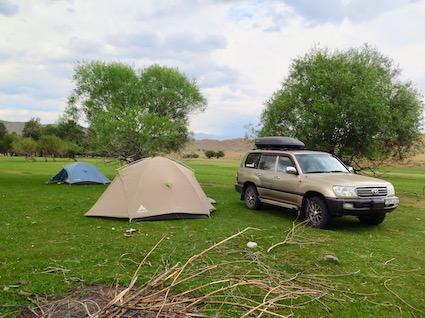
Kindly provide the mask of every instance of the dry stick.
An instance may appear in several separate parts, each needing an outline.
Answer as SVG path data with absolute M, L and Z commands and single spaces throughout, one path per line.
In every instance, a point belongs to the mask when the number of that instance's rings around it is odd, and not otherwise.
M 62 268 L 49 266 L 45 270 L 38 273 L 39 274 L 46 274 L 59 272 L 64 273 L 71 272 L 71 270 Z
M 267 298 L 268 298 L 268 296 L 274 292 L 279 288 L 281 287 L 280 284 L 277 286 L 276 286 L 269 290 L 263 298 L 263 303 L 265 303 Z M 260 318 L 263 314 L 263 313 L 262 311 L 259 316 Z M 271 306 L 267 306 L 266 309 L 270 307 Z M 247 313 L 243 316 L 245 316 L 249 313 Z
M 236 237 L 240 235 L 249 230 L 255 229 L 256 230 L 260 230 L 254 228 L 248 227 L 241 231 L 211 246 L 200 253 L 193 256 L 183 265 L 178 273 L 167 290 L 166 293 L 164 300 L 164 305 L 166 301 L 169 293 L 172 287 L 176 286 L 176 282 L 180 275 L 188 265 L 198 258 L 205 254 L 211 250 Z M 158 318 L 162 311 L 162 307 L 158 312 L 157 317 Z
M 208 266 L 208 267 L 192 275 L 188 276 L 188 277 L 183 279 L 178 282 L 178 284 L 180 284 L 192 279 L 205 273 L 205 272 L 212 271 L 210 270 L 215 269 L 221 265 L 211 265 L 213 266 Z
M 176 268 L 179 265 L 177 264 L 162 274 L 153 278 L 138 290 L 134 295 L 127 299 L 126 303 L 129 303 L 142 293 L 147 293 L 154 289 L 159 285 L 167 281 L 170 277 L 174 276 L 174 272 Z M 149 295 L 145 295 L 145 299 L 151 297 L 160 293 L 161 292 L 157 292 Z M 164 279 L 165 276 L 169 276 L 167 277 Z M 171 275 L 170 272 L 173 272 Z M 138 302 L 137 300 L 136 303 Z
M 236 304 L 232 302 L 222 301 L 206 301 L 206 303 L 211 304 L 218 304 L 234 306 L 243 307 L 247 309 L 251 309 L 252 307 L 252 306 L 245 304 L 240 303 Z M 292 316 L 292 314 L 288 316 L 286 315 L 281 315 L 277 313 L 265 310 L 263 310 L 264 313 L 278 318 L 288 318 Z
M 165 238 L 165 234 L 155 245 L 145 256 L 133 275 L 129 287 L 124 290 L 115 297 L 102 311 L 104 311 L 111 307 L 113 305 L 119 300 L 123 298 L 128 291 L 133 287 L 137 279 L 137 275 L 142 266 L 145 262 L 146 260 L 153 252 Z M 93 318 L 98 318 L 100 313 L 99 311 L 98 313 L 93 316 Z
M 219 297 L 220 295 L 216 296 L 210 296 L 211 300 L 207 300 L 203 300 L 204 303 L 213 304 L 219 304 L 223 303 L 224 304 L 228 304 L 233 306 L 244 307 L 250 309 L 254 306 L 253 305 L 247 304 L 233 303 L 227 302 L 220 300 L 214 301 L 216 300 L 212 300 L 215 297 Z M 297 309 L 304 308 L 304 306 L 298 305 L 288 305 L 276 303 L 272 304 L 278 308 L 286 308 Z M 232 297 L 233 300 L 239 299 L 238 300 L 246 301 L 249 303 L 256 304 L 256 305 L 260 304 L 260 303 L 250 298 L 234 295 Z M 286 297 L 290 297 L 292 295 L 288 295 L 291 293 L 287 293 Z
M 230 279 L 223 279 L 225 280 L 216 281 L 205 284 L 178 294 L 179 297 L 183 297 L 187 294 L 189 294 L 196 291 L 212 285 L 224 283 L 230 281 Z M 198 276 L 206 272 L 218 267 L 220 265 L 213 265 L 206 268 L 180 281 L 179 280 L 179 284 L 186 281 Z M 164 304 L 164 306 L 171 306 L 176 304 L 185 303 L 191 303 L 195 301 L 191 298 L 190 299 L 186 298 L 186 299 L 180 301 L 169 303 Z M 146 297 L 145 296 L 144 302 L 148 302 L 150 298 L 154 298 L 162 294 L 166 291 L 167 288 L 164 289 Z M 154 308 L 159 306 L 155 305 L 148 308 Z M 134 295 L 136 296 L 130 298 L 134 299 L 138 295 Z M 159 278 L 156 278 L 155 281 L 159 281 Z M 137 294 L 141 294 L 140 290 Z M 166 280 L 162 280 L 165 281 L 169 279 L 168 277 Z M 172 278 L 172 275 L 168 276 Z M 200 300 L 202 301 L 205 297 Z M 134 304 L 137 304 L 137 300 L 136 303 Z M 127 303 L 129 302 L 128 300 Z
M 188 309 L 192 307 L 215 294 L 228 290 L 235 289 L 236 287 L 248 285 L 252 285 L 256 286 L 261 285 L 265 285 L 264 283 L 256 281 L 239 281 L 235 283 L 228 286 L 223 287 L 213 291 L 197 299 L 185 308 Z
M 314 244 L 318 242 L 313 241 L 311 242 L 297 242 L 293 240 L 293 239 L 296 234 L 296 230 L 301 227 L 305 226 L 306 222 L 302 222 L 297 224 L 294 222 L 292 227 L 291 229 L 286 236 L 283 242 L 280 242 L 273 245 L 267 249 L 268 254 L 272 249 L 273 249 L 278 246 L 286 244 L 306 245 Z
M 133 277 L 132 281 L 131 281 L 129 286 L 121 292 L 112 300 L 106 305 L 105 309 L 107 309 L 109 308 L 116 303 L 122 299 L 134 285 L 137 280 L 137 277 Z
M 155 245 L 146 255 L 142 261 L 139 265 L 133 276 L 132 281 L 135 278 L 142 266 L 145 262 L 146 260 L 153 252 L 162 242 L 166 237 L 166 235 L 164 235 Z
M 43 315 L 45 314 L 44 310 L 43 309 L 39 304 L 40 302 L 38 298 L 38 295 L 37 298 L 36 296 L 37 300 L 37 301 L 32 300 L 34 299 L 29 298 L 27 299 L 36 305 L 39 310 L 40 310 Z M 37 315 L 36 313 L 31 307 L 30 310 L 32 312 L 38 317 L 38 313 Z
M 88 307 L 88 304 L 86 302 L 82 301 L 75 301 L 77 300 L 73 301 L 77 304 L 81 305 L 84 309 L 87 315 L 87 317 L 92 317 L 92 316 Z M 98 305 L 94 301 L 93 303 L 100 309 Z M 70 305 L 70 303 L 67 304 Z
M 397 294 L 390 289 L 387 285 L 387 282 L 391 281 L 393 279 L 387 279 L 384 283 L 384 285 L 389 292 L 390 292 L 405 304 L 412 309 L 421 313 L 423 313 L 422 311 L 412 306 L 404 300 Z
M 257 303 L 257 307 L 248 307 L 252 309 L 246 314 L 244 316 L 252 312 L 262 310 L 259 308 L 265 304 Z M 279 304 L 275 304 L 273 299 L 272 301 L 268 301 L 267 307 L 274 306 L 280 306 Z M 248 281 L 247 284 L 259 286 L 257 281 Z M 279 288 L 281 286 L 277 286 L 268 292 L 264 299 L 271 293 L 275 290 Z M 198 288 L 182 293 L 182 295 L 193 291 L 199 289 L 201 289 L 203 286 L 198 287 Z M 321 291 L 313 290 L 312 289 L 309 293 L 317 294 L 318 293 L 322 293 Z M 270 286 L 266 285 L 261 281 L 260 282 L 260 286 L 266 287 Z M 205 298 L 209 296 L 212 297 L 212 292 L 211 294 L 206 296 L 202 299 L 199 300 L 201 301 L 205 301 Z M 297 273 L 297 275 L 287 280 L 288 281 L 294 280 L 298 275 Z M 233 285 L 228 288 L 234 288 L 237 286 Z M 281 297 L 277 298 L 274 299 L 279 300 L 283 298 Z M 207 286 L 212 284 L 215 282 L 208 284 L 204 285 Z M 265 269 L 268 269 L 266 268 L 268 267 L 263 264 Z M 292 294 L 300 294 L 300 292 L 296 293 L 295 292 Z M 285 298 L 291 296 L 287 294 Z M 304 291 L 303 295 L 304 294 L 306 294 Z M 187 308 L 190 307 L 189 305 Z M 263 302 L 266 303 L 266 301 Z
M 194 278 L 203 274 L 206 272 L 211 271 L 211 270 L 223 265 L 224 264 L 219 264 L 217 265 L 213 265 L 206 268 L 202 270 L 179 281 L 178 284 L 182 284 L 183 283 Z M 199 286 L 190 290 L 185 291 L 180 293 L 179 296 L 183 296 L 208 286 L 229 281 L 231 280 L 229 279 L 223 279 L 225 280 L 211 282 L 204 285 Z M 165 287 L 165 288 L 147 296 L 146 298 L 153 298 L 166 292 L 169 288 L 170 287 Z M 166 282 L 168 279 L 173 277 L 177 272 L 177 271 L 171 275 L 161 282 L 162 283 Z M 226 262 L 226 264 L 232 263 L 230 262 Z

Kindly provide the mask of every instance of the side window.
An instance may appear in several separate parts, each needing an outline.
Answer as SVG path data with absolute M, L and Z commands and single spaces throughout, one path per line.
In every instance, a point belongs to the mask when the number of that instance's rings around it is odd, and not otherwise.
M 281 156 L 283 157 L 279 157 L 278 163 L 278 167 L 277 171 L 280 172 L 285 172 L 287 167 L 294 166 L 292 162 L 289 157 L 285 157 Z
M 259 153 L 249 153 L 245 161 L 244 166 L 247 168 L 258 168 L 258 165 L 260 160 L 261 154 Z
M 269 170 L 274 171 L 275 169 L 277 155 L 263 155 L 260 160 L 259 165 L 259 169 L 265 170 Z

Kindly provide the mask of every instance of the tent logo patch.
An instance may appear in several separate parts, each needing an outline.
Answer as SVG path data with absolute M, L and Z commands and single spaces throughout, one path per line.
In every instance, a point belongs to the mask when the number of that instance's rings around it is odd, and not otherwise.
M 149 211 L 142 205 L 141 204 L 137 211 L 137 214 L 141 214 L 146 213 Z

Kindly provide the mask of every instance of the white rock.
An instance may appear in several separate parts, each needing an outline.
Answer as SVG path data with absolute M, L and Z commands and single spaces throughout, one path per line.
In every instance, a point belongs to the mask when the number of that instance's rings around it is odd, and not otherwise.
M 259 245 L 255 242 L 248 242 L 247 245 L 247 247 L 252 248 L 257 248 L 258 246 Z
M 339 259 L 335 256 L 331 255 L 327 255 L 323 257 L 323 260 L 329 262 L 333 263 L 337 263 L 337 264 L 339 263 Z

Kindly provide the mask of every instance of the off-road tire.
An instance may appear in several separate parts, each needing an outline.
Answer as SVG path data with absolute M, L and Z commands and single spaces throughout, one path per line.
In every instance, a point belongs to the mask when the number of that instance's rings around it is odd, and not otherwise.
M 260 201 L 257 189 L 255 185 L 250 185 L 245 189 L 244 196 L 245 204 L 248 209 L 254 210 L 258 210 L 261 206 L 261 201 Z
M 307 224 L 314 228 L 318 228 L 323 229 L 328 228 L 331 224 L 333 220 L 333 216 L 332 216 L 328 207 L 324 199 L 319 196 L 315 196 L 307 199 L 304 207 L 304 211 L 306 219 Z

